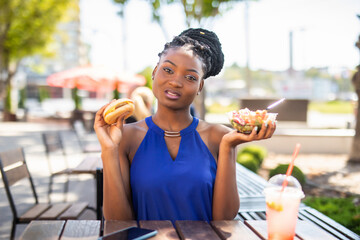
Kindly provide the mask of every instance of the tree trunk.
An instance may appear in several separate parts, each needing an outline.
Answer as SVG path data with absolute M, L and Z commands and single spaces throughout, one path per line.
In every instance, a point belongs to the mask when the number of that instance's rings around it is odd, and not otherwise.
M 351 152 L 349 158 L 348 162 L 353 162 L 360 163 L 360 66 L 358 66 L 358 70 L 353 77 L 352 81 L 356 91 L 358 98 L 357 102 L 356 117 L 355 136 L 354 135 Z
M 17 117 L 16 114 L 10 112 L 5 110 L 3 113 L 3 120 L 4 122 L 9 121 L 13 121 L 11 122 L 17 121 Z

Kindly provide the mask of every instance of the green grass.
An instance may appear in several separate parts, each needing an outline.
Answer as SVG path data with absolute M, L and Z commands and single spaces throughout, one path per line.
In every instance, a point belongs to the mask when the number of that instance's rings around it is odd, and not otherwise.
M 235 103 L 231 103 L 230 105 L 224 106 L 218 103 L 215 103 L 211 105 L 206 107 L 207 113 L 213 113 L 220 114 L 229 112 L 234 110 L 238 110 L 239 109 L 239 105 Z
M 360 235 L 360 203 L 354 204 L 355 200 L 359 202 L 358 198 L 351 197 L 345 198 L 339 198 L 317 197 L 307 197 L 302 201 L 307 205 L 317 210 L 322 213 L 356 233 Z
M 352 102 L 348 101 L 330 101 L 326 102 L 310 102 L 308 108 L 310 110 L 317 111 L 323 113 L 333 113 L 350 114 L 354 113 L 354 106 Z

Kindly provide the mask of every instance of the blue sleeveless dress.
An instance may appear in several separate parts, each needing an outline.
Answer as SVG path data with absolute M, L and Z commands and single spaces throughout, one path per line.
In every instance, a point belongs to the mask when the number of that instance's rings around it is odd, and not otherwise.
M 149 128 L 133 159 L 130 169 L 130 180 L 132 192 L 132 198 L 135 215 L 138 220 L 171 220 L 174 224 L 176 220 L 201 220 L 208 221 L 212 220 L 212 208 L 213 190 L 217 168 L 216 161 L 196 130 L 199 120 L 194 117 L 191 125 L 181 131 L 181 140 L 178 153 L 174 161 L 170 155 L 164 137 L 164 131 L 152 122 L 152 116 L 144 119 Z

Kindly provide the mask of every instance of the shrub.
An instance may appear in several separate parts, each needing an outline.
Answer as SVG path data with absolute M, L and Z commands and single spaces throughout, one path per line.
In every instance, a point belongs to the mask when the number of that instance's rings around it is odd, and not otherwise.
M 237 162 L 242 165 L 246 168 L 253 172 L 257 173 L 257 171 L 259 167 L 258 162 L 255 156 L 249 153 L 241 153 L 243 154 L 239 154 L 237 158 Z
M 317 197 L 306 197 L 303 201 L 305 204 L 319 211 L 358 234 L 360 234 L 360 205 L 354 203 L 359 200 L 353 197 L 345 198 L 339 198 Z
M 263 161 L 267 155 L 267 151 L 266 148 L 258 145 L 248 145 L 240 150 L 238 154 L 239 155 L 246 153 L 252 154 L 256 159 L 258 163 L 259 168 L 260 167 Z
M 306 177 L 302 171 L 296 166 L 294 166 L 293 170 L 291 175 L 297 179 L 302 186 L 304 185 L 306 181 Z M 286 172 L 288 168 L 289 164 L 279 164 L 278 166 L 271 170 L 270 170 L 269 174 L 269 178 L 277 174 L 286 174 Z

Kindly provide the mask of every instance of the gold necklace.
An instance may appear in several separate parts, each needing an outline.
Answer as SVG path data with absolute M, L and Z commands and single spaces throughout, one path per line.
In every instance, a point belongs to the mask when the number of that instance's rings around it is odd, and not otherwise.
M 169 131 L 164 130 L 164 136 L 167 137 L 171 137 L 175 138 L 176 137 L 180 137 L 181 136 L 180 131 L 175 132 Z

